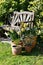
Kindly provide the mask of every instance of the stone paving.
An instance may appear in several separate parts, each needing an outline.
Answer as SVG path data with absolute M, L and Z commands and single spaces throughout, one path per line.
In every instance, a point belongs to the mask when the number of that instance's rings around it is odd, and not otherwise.
M 10 43 L 12 42 L 10 38 L 0 38 L 0 42 L 12 44 Z

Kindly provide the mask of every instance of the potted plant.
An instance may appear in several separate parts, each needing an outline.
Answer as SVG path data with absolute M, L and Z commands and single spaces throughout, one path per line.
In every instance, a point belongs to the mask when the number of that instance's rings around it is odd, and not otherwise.
M 37 37 L 35 28 L 31 29 L 30 30 L 30 35 L 29 35 L 31 39 L 32 43 L 32 48 L 34 48 L 37 42 Z
M 12 50 L 12 54 L 15 55 L 20 54 L 22 50 L 22 46 L 20 45 L 19 44 L 20 39 L 18 35 L 15 31 L 11 31 L 13 32 L 10 32 L 10 36 L 12 41 L 11 46 Z
M 32 48 L 32 43 L 31 39 L 27 36 L 24 38 L 24 43 L 25 51 L 27 52 L 31 52 Z
M 33 27 L 32 29 L 31 26 L 29 30 L 27 29 L 28 27 L 28 25 L 24 27 L 24 25 L 22 25 L 21 28 L 21 39 L 23 42 L 23 46 L 24 46 L 26 51 L 29 52 L 31 52 L 32 48 L 34 48 L 36 44 L 37 37 L 36 33 L 36 29 Z M 22 30 L 23 27 L 24 30 Z M 24 24 L 25 24 L 25 23 L 24 22 Z
M 11 49 L 12 47 L 12 53 L 13 55 L 17 55 L 21 53 L 22 49 L 21 45 L 12 45 Z
M 35 36 L 31 34 L 29 35 L 28 35 L 24 38 L 23 43 L 24 41 L 24 45 L 26 52 L 31 52 L 31 50 L 35 47 L 36 43 L 37 36 Z
M 32 39 L 33 40 L 32 44 L 32 48 L 34 48 L 37 42 L 37 36 L 33 36 Z

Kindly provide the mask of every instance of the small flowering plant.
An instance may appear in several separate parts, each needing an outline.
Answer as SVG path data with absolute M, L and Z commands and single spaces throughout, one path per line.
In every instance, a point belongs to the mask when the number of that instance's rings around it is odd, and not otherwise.
M 27 23 L 22 22 L 20 26 L 21 33 L 20 40 L 22 40 L 25 46 L 26 45 L 32 45 L 33 41 L 34 41 L 33 38 L 35 35 L 36 37 L 36 32 L 35 28 L 30 29 L 32 28 L 28 29 L 26 28 L 29 28 L 29 24 Z

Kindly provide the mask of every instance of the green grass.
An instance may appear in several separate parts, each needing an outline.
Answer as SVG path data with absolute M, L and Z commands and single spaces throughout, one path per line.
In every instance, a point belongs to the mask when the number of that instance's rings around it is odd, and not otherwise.
M 1 43 L 0 44 L 0 65 L 43 65 L 43 54 L 42 54 L 36 49 L 32 49 L 34 50 L 30 53 L 29 54 L 24 52 L 20 55 L 14 56 L 12 54 L 11 50 L 11 46 L 9 44 L 3 43 L 5 44 Z

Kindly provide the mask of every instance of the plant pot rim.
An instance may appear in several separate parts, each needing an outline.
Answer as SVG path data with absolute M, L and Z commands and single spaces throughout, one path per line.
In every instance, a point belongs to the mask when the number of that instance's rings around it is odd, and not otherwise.
M 14 45 L 11 47 L 23 47 L 20 45 Z

